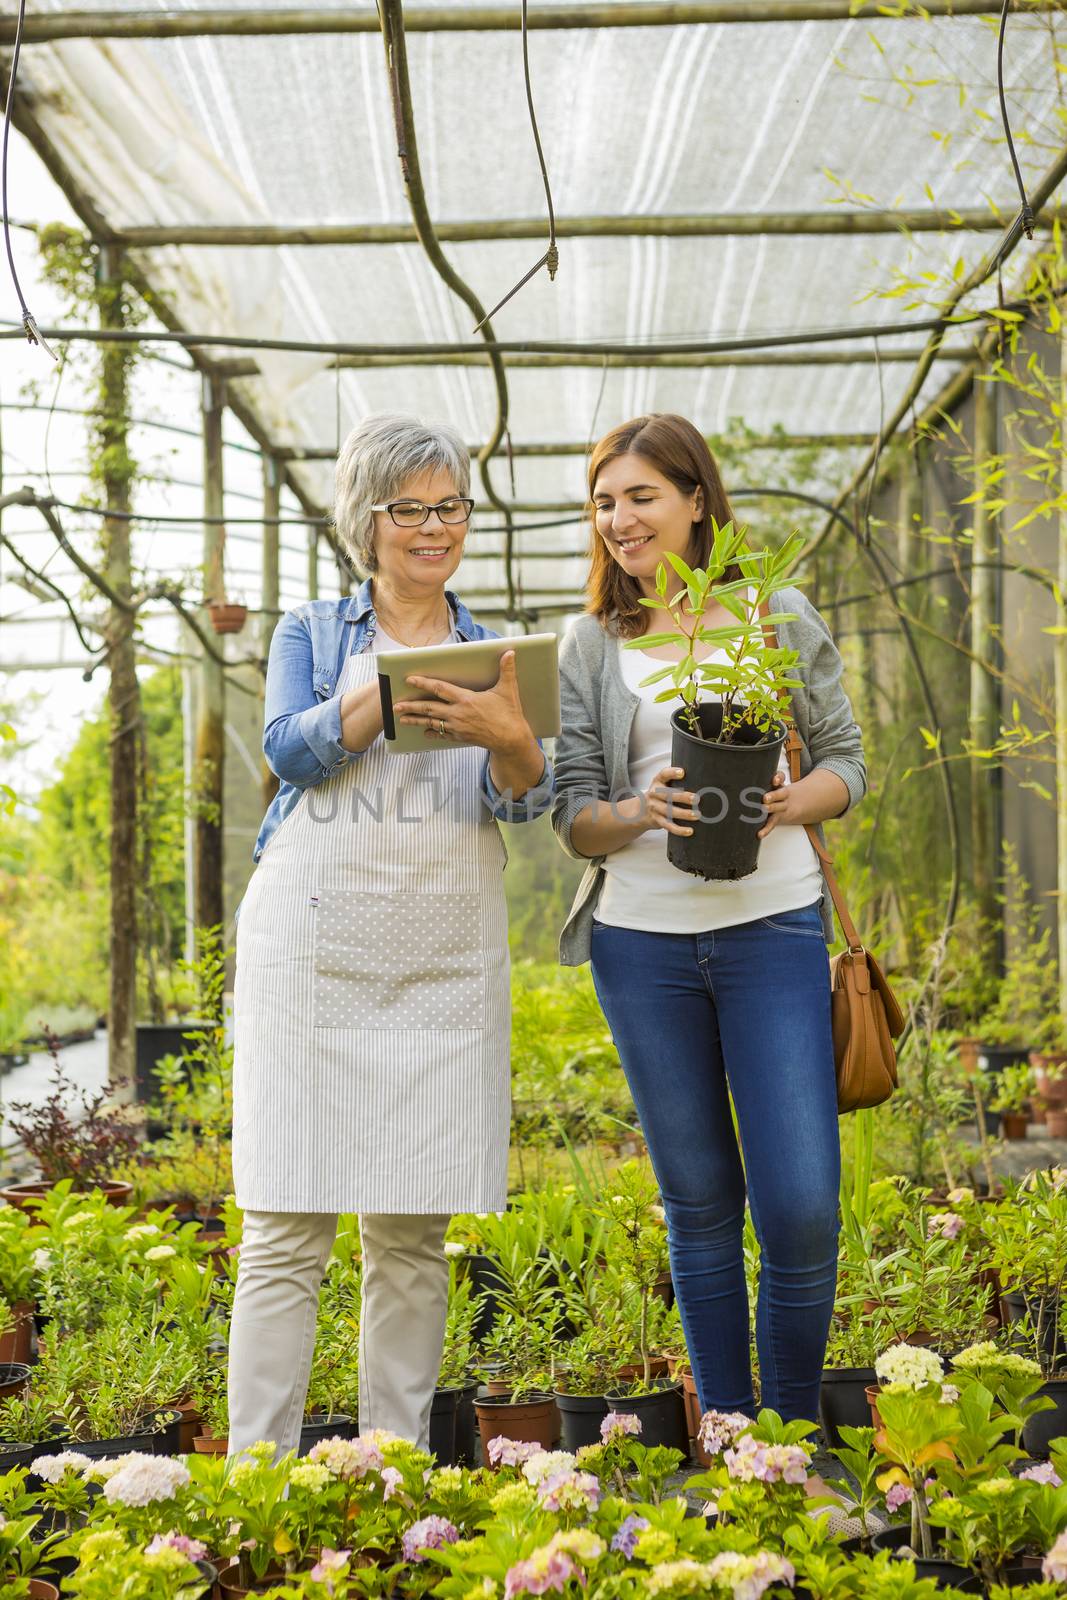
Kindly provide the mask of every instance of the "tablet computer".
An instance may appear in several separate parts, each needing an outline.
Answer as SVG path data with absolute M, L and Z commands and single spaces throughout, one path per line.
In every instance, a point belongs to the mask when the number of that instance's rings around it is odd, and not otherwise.
M 525 716 L 536 738 L 555 737 L 560 731 L 560 707 L 557 634 L 544 633 L 381 652 L 376 656 L 386 747 L 390 753 L 422 752 L 438 743 L 456 747 L 471 743 L 460 739 L 433 741 L 427 737 L 424 726 L 399 724 L 393 713 L 394 701 L 429 698 L 425 691 L 408 685 L 410 675 L 436 678 L 462 688 L 481 692 L 494 686 L 499 678 L 501 655 L 514 649 L 519 696 Z

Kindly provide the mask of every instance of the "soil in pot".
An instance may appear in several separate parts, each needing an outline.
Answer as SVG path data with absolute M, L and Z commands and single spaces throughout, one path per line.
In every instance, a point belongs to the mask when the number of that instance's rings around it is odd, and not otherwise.
M 0 1365 L 0 1398 L 20 1394 L 24 1391 L 27 1386 L 30 1375 L 30 1368 L 27 1364 L 10 1362 Z
M 640 1442 L 646 1446 L 665 1446 L 681 1450 L 683 1457 L 688 1455 L 688 1435 L 685 1410 L 681 1386 L 668 1379 L 664 1379 L 655 1384 L 651 1393 L 632 1395 L 610 1394 L 606 1396 L 612 1410 L 637 1415 L 641 1422 Z
M 307 1455 L 316 1443 L 323 1439 L 336 1437 L 351 1438 L 355 1436 L 356 1424 L 353 1415 L 340 1412 L 328 1414 L 319 1412 L 305 1417 L 302 1424 L 298 1450 L 300 1456 Z
M 1046 1382 L 1038 1392 L 1054 1402 L 1053 1409 L 1040 1412 L 1027 1420 L 1023 1427 L 1022 1438 L 1023 1447 L 1031 1457 L 1044 1460 L 1049 1457 L 1051 1440 L 1067 1435 L 1067 1377 L 1060 1377 Z
M 932 1578 L 944 1587 L 956 1586 L 971 1575 L 968 1569 L 946 1559 L 935 1557 L 928 1560 L 917 1555 L 915 1559 L 916 1576 L 920 1578 Z M 895 1524 L 880 1530 L 872 1536 L 871 1543 L 873 1551 L 887 1550 L 892 1551 L 911 1546 L 912 1533 L 910 1523 L 904 1524 Z
M 474 1402 L 482 1448 L 483 1462 L 489 1465 L 488 1444 L 494 1437 L 503 1436 L 514 1440 L 536 1442 L 548 1451 L 554 1448 L 560 1436 L 560 1417 L 553 1395 L 536 1394 L 523 1401 L 512 1403 L 509 1396 L 477 1398 Z
M 719 702 L 700 703 L 695 709 L 703 737 L 696 737 L 680 720 L 680 710 L 672 713 L 672 764 L 685 770 L 679 787 L 697 794 L 701 819 L 690 836 L 668 834 L 667 855 L 672 866 L 709 881 L 730 881 L 750 876 L 757 868 L 760 844 L 757 832 L 767 818 L 758 798 L 769 789 L 778 766 L 785 737 L 785 727 L 777 724 L 775 738 L 763 743 L 758 729 L 740 729 L 732 743 L 717 742 L 724 709 Z
M 819 1418 L 825 1440 L 830 1447 L 839 1449 L 844 1443 L 840 1431 L 841 1426 L 864 1427 L 871 1425 L 871 1411 L 867 1394 L 868 1387 L 876 1387 L 876 1374 L 872 1367 L 823 1369 L 820 1391 Z
M 457 1408 L 464 1389 L 457 1387 L 439 1387 L 435 1391 L 431 1407 L 429 1426 L 429 1448 L 440 1466 L 451 1466 L 456 1464 Z
M 603 1395 L 596 1396 L 572 1394 L 556 1391 L 555 1398 L 561 1420 L 561 1448 L 574 1453 L 582 1446 L 601 1443 L 601 1423 L 612 1407 Z

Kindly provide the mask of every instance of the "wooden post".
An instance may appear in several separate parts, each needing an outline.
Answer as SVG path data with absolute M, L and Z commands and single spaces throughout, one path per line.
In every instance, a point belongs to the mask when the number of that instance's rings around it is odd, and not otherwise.
M 138 937 L 138 787 L 141 768 L 141 697 L 136 673 L 135 616 L 111 604 L 104 625 L 109 667 L 110 903 L 108 1031 L 109 1080 L 116 1099 L 129 1102 L 136 1098 L 136 989 Z M 102 521 L 104 573 L 109 583 L 120 595 L 129 596 L 132 589 L 131 524 L 123 514 L 130 510 L 130 464 L 127 452 L 129 345 L 101 346 L 100 389 L 102 414 L 96 428 L 106 508 L 120 514 Z M 112 249 L 101 247 L 97 266 L 101 327 L 123 327 L 122 261 Z
M 1057 625 L 1062 631 L 1052 635 L 1054 666 L 1057 833 L 1057 931 L 1059 967 L 1060 1013 L 1067 1022 L 1067 433 L 1062 422 L 1067 404 L 1067 328 L 1061 328 L 1060 343 L 1061 468 L 1057 581 L 1059 589 Z
M 195 913 L 197 930 L 218 927 L 223 923 L 223 796 L 225 679 L 222 664 L 203 653 L 200 666 L 200 687 L 195 752 L 196 790 L 196 820 Z M 222 448 L 223 388 L 214 379 L 204 376 L 202 396 L 204 514 L 207 519 L 223 517 L 223 455 Z M 225 598 L 224 561 L 224 529 L 221 521 L 206 521 L 203 529 L 203 591 L 205 603 Z
M 275 457 L 266 453 L 263 458 L 263 511 L 262 586 L 260 629 L 260 646 L 263 657 L 268 658 L 272 636 L 280 614 L 279 549 L 279 526 L 277 520 L 280 514 L 281 468 Z M 262 764 L 263 780 L 263 801 L 265 810 L 277 794 L 279 781 L 264 759 Z
M 999 542 L 996 513 L 986 503 L 991 492 L 986 481 L 998 444 L 997 386 L 980 378 L 974 386 L 974 488 L 980 495 L 974 509 L 971 580 L 969 737 L 979 749 L 989 749 L 997 739 L 1000 716 L 1000 687 L 993 670 L 999 658 L 998 572 L 992 564 L 998 558 Z M 1000 876 L 1000 829 L 996 773 L 988 758 L 975 757 L 970 761 L 971 862 L 976 905 L 985 932 L 991 932 L 998 920 L 997 883 Z

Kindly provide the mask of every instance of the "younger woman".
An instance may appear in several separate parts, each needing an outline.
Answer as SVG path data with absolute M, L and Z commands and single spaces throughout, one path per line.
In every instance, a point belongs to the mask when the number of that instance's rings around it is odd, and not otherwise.
M 665 834 L 689 834 L 697 816 L 681 770 L 671 766 L 670 714 L 679 702 L 654 700 L 664 685 L 640 686 L 660 663 L 682 659 L 680 646 L 625 650 L 626 641 L 678 628 L 666 607 L 648 608 L 659 564 L 668 565 L 671 594 L 680 586 L 665 556 L 673 551 L 693 566 L 706 566 L 716 524 L 733 518 L 716 465 L 699 430 L 679 416 L 651 414 L 617 427 L 595 446 L 588 470 L 593 526 L 587 612 L 570 631 L 561 650 L 562 734 L 557 743 L 553 824 L 566 851 L 590 862 L 561 937 L 561 961 L 572 966 L 591 959 L 594 983 L 632 1092 L 667 1214 L 672 1275 L 702 1409 L 755 1413 L 742 1241 L 746 1191 L 762 1253 L 756 1327 L 762 1403 L 788 1418 L 814 1419 L 836 1279 L 839 1153 L 827 946 L 833 935 L 832 914 L 817 858 L 802 826 L 843 814 L 867 789 L 860 734 L 841 683 L 842 662 L 824 620 L 797 588 L 786 588 L 770 599 L 770 611 L 797 614 L 776 626 L 780 644 L 800 651 L 791 707 L 802 745 L 800 782 L 790 784 L 784 758 L 764 803 L 768 810 L 756 873 L 739 881 L 707 882 L 668 863 Z M 724 607 L 711 605 L 704 617 L 709 628 L 736 621 Z

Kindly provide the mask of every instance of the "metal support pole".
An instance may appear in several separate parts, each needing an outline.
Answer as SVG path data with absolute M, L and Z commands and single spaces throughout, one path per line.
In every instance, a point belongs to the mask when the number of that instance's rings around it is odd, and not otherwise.
M 1057 836 L 1057 932 L 1059 967 L 1060 1014 L 1067 1020 L 1067 432 L 1061 424 L 1061 470 L 1057 580 L 1059 590 L 1057 624 L 1062 631 L 1052 635 L 1054 663 Z M 1067 331 L 1064 326 L 1060 333 L 1060 417 L 1067 415 Z
M 309 525 L 307 537 L 307 590 L 309 599 L 317 599 L 319 595 L 318 548 L 318 528 Z
M 264 658 L 268 657 L 272 636 L 280 614 L 279 595 L 279 529 L 281 474 L 279 463 L 272 455 L 265 455 L 263 461 L 263 512 L 264 516 L 262 558 L 262 587 L 260 629 L 261 650 Z M 278 778 L 263 759 L 262 782 L 264 808 L 268 808 L 278 791 Z
M 196 922 L 198 930 L 221 927 L 223 920 L 223 803 L 225 684 L 223 666 L 205 654 L 201 659 L 196 751 Z M 223 517 L 223 470 L 222 429 L 224 390 L 213 378 L 204 377 L 202 396 L 204 509 L 206 519 Z M 224 557 L 224 527 L 220 521 L 206 521 L 203 539 L 203 586 L 205 603 L 225 600 Z M 204 621 L 210 620 L 205 608 Z
M 999 554 L 997 516 L 987 503 L 990 492 L 987 479 L 998 442 L 997 387 L 993 382 L 977 381 L 974 390 L 974 479 L 979 498 L 975 503 L 972 545 L 969 734 L 977 749 L 990 749 L 997 739 L 1000 716 L 1000 689 L 995 670 L 999 656 L 998 573 L 994 564 Z M 972 872 L 976 901 L 984 934 L 988 937 L 997 922 L 997 884 L 1002 866 L 997 794 L 988 758 L 977 756 L 970 761 L 970 797 Z

